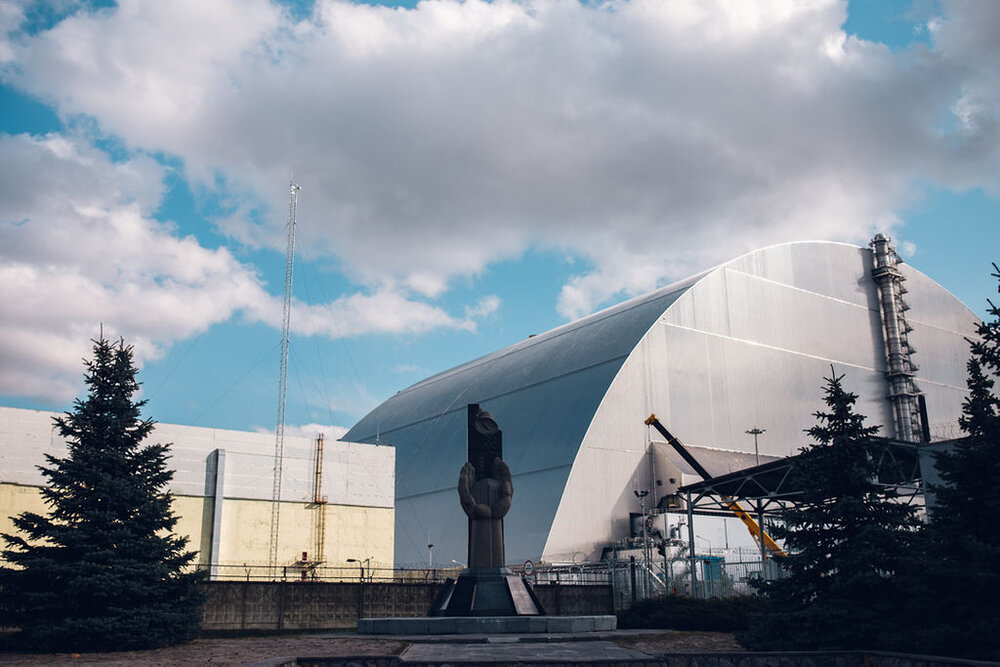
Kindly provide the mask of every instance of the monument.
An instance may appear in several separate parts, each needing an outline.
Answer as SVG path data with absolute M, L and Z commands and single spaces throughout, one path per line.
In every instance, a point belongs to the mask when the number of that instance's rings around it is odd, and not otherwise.
M 469 404 L 467 408 L 468 420 L 468 459 L 461 469 L 457 486 L 459 501 L 468 518 L 467 568 L 462 571 L 457 581 L 448 579 L 432 605 L 429 616 L 541 616 L 545 612 L 527 582 L 506 568 L 504 557 L 504 536 L 503 519 L 510 507 L 513 495 L 512 477 L 509 469 L 502 459 L 502 432 L 491 414 L 480 409 L 479 404 Z
M 392 635 L 495 633 L 553 633 L 607 631 L 616 629 L 615 615 L 570 616 L 547 616 L 529 584 L 505 566 L 504 537 L 504 520 L 513 499 L 512 474 L 503 459 L 502 433 L 492 414 L 480 409 L 480 404 L 468 404 L 467 438 L 468 448 L 467 462 L 461 467 L 457 484 L 458 500 L 468 518 L 467 566 L 456 579 L 446 579 L 426 617 L 388 618 L 361 618 L 358 622 L 358 633 Z

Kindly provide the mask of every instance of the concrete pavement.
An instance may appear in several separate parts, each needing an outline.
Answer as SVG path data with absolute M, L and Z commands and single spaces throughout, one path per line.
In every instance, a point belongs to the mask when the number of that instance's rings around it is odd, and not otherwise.
M 529 641 L 516 637 L 501 637 L 475 643 L 415 643 L 406 649 L 400 657 L 401 664 L 415 663 L 432 664 L 504 663 L 525 664 L 591 663 L 618 664 L 649 660 L 652 656 L 641 652 L 623 648 L 608 640 L 575 641 L 571 639 L 548 641 Z
M 253 667 L 291 667 L 299 665 L 311 665 L 327 667 L 343 665 L 366 665 L 390 667 L 437 665 L 457 666 L 462 665 L 581 665 L 585 664 L 620 665 L 663 665 L 661 655 L 618 646 L 614 640 L 630 637 L 663 634 L 663 630 L 616 630 L 606 632 L 506 634 L 403 635 L 392 638 L 411 643 L 399 656 L 373 656 L 353 658 L 329 658 L 300 656 L 299 660 L 289 657 L 254 663 Z

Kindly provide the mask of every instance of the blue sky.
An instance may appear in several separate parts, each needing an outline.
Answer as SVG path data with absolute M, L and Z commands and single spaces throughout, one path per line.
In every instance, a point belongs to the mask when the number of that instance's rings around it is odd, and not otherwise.
M 390 394 L 434 373 L 756 248 L 790 240 L 823 239 L 864 244 L 876 230 L 890 234 L 907 262 L 938 281 L 979 314 L 994 291 L 988 265 L 1000 256 L 1000 2 L 783 0 L 747 4 L 704 0 L 436 2 L 379 4 L 250 0 L 97 3 L 0 1 L 0 285 L 0 405 L 65 410 L 81 389 L 81 360 L 100 328 L 135 345 L 150 416 L 162 422 L 272 431 L 275 422 L 288 179 L 300 184 L 287 407 L 289 429 L 338 435 Z

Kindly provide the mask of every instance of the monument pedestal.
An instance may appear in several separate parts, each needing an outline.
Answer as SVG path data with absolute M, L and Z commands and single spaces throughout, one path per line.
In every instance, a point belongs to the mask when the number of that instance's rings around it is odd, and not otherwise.
M 437 596 L 428 615 L 432 617 L 481 617 L 524 616 L 544 616 L 545 612 L 530 586 L 520 577 L 504 567 L 501 568 L 468 568 L 462 571 L 457 581 L 448 578 Z
M 371 618 L 358 619 L 358 634 L 409 636 L 424 635 L 513 634 L 568 634 L 615 631 L 617 619 L 614 615 L 594 616 L 551 616 L 447 617 Z

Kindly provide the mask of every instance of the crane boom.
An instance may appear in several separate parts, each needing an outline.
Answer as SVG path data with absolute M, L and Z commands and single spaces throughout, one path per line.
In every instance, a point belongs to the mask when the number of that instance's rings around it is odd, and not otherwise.
M 785 552 L 781 548 L 738 503 L 730 497 L 722 496 L 722 503 L 733 512 L 744 523 L 751 534 L 758 542 L 762 541 L 765 547 L 777 556 L 786 556 Z M 654 413 L 645 420 L 646 425 L 653 426 L 695 471 L 707 482 L 714 478 L 694 457 L 679 440 L 662 425 Z

